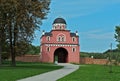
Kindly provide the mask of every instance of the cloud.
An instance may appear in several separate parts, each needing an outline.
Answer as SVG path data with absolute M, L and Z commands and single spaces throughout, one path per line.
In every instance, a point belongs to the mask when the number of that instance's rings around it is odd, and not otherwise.
M 114 33 L 112 32 L 107 32 L 100 30 L 95 30 L 91 31 L 85 32 L 81 32 L 80 31 L 81 37 L 84 37 L 88 39 L 99 39 L 103 40 L 108 39 L 110 40 L 114 38 Z
M 88 34 L 88 38 L 101 39 L 112 39 L 113 38 L 113 34 L 110 32 L 107 33 L 99 34 L 94 33 Z

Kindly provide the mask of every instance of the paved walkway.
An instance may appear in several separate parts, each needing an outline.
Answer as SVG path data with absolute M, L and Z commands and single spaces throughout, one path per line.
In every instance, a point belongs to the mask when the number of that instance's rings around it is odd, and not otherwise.
M 19 80 L 17 81 L 55 81 L 65 76 L 66 75 L 70 74 L 71 73 L 79 68 L 79 65 L 77 65 L 66 63 L 59 63 L 58 65 L 64 66 L 64 68 L 57 70 L 56 70 L 49 72 L 38 75 L 31 77 Z

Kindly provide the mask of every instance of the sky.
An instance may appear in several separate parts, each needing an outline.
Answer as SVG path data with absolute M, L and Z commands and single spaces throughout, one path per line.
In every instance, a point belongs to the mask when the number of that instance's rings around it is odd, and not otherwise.
M 40 43 L 41 31 L 44 30 L 47 32 L 51 31 L 52 27 L 52 24 L 55 19 L 59 17 L 64 18 L 67 23 L 67 29 L 70 30 L 72 31 L 70 32 L 74 32 L 77 30 L 79 34 L 80 51 L 85 52 L 98 52 L 102 53 L 109 49 L 110 49 L 110 45 L 112 42 L 112 48 L 115 49 L 116 47 L 117 42 L 116 42 L 114 37 L 115 31 L 115 26 L 120 25 L 120 0 L 51 0 L 50 9 L 50 10 L 47 16 L 46 15 L 47 19 L 46 19 L 41 22 L 43 23 L 40 27 L 40 31 L 36 31 L 35 35 L 37 35 L 32 43 L 32 44 L 38 46 L 36 45 L 40 45 Z

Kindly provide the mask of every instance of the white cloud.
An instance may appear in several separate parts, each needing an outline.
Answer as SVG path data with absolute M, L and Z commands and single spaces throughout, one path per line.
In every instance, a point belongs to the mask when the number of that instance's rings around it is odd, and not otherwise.
M 91 31 L 85 32 L 80 32 L 81 36 L 82 37 L 92 39 L 101 39 L 102 40 L 109 39 L 111 39 L 109 40 L 114 39 L 114 33 L 112 32 L 107 32 L 100 30 L 95 30 Z
M 113 34 L 111 32 L 107 32 L 107 33 L 98 34 L 94 33 L 88 34 L 88 38 L 101 39 L 113 39 Z

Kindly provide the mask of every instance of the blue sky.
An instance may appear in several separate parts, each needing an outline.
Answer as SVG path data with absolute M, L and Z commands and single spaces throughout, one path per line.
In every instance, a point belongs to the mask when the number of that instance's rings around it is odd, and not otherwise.
M 113 45 L 113 48 L 116 48 L 116 43 L 114 38 L 115 28 L 116 25 L 120 25 L 120 0 L 52 0 L 50 6 L 50 11 L 47 16 L 47 19 L 45 20 L 43 20 L 43 24 L 40 27 L 41 32 L 42 30 L 46 30 L 44 31 L 49 32 L 52 28 L 52 24 L 55 18 L 60 17 L 64 18 L 66 20 L 67 24 L 67 29 L 70 30 L 72 31 L 70 32 L 74 32 L 77 30 L 79 34 L 80 46 L 80 50 L 84 52 L 103 52 L 110 48 L 110 43 L 114 44 Z M 36 31 L 36 37 L 32 44 L 36 45 L 40 45 L 40 39 L 41 33 L 40 31 Z

